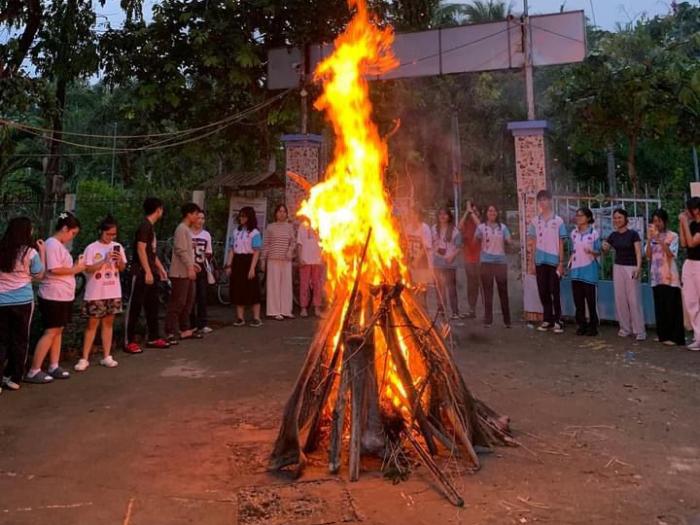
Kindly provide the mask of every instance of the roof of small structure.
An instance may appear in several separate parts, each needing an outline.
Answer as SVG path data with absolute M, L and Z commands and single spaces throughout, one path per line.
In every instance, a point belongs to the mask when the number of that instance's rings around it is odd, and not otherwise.
M 277 187 L 284 187 L 285 183 L 281 175 L 274 171 L 270 172 L 259 171 L 257 172 L 232 172 L 224 173 L 211 179 L 204 184 L 205 187 L 219 187 L 234 190 L 262 190 Z

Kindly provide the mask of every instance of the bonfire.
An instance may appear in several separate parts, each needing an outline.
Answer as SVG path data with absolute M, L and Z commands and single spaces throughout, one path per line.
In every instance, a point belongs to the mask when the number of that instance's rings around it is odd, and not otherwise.
M 405 470 L 409 465 L 399 459 L 409 454 L 431 471 L 453 503 L 460 506 L 464 502 L 438 464 L 439 456 L 459 457 L 469 469 L 479 469 L 479 459 L 474 448 L 513 443 L 506 420 L 470 394 L 452 356 L 439 322 L 431 319 L 414 295 L 404 257 L 400 235 L 384 185 L 383 175 L 388 157 L 387 147 L 374 124 L 366 76 L 381 74 L 399 65 L 392 52 L 393 33 L 390 27 L 380 28 L 372 18 L 363 0 L 348 0 L 355 13 L 344 33 L 336 39 L 333 53 L 319 64 L 313 77 L 324 88 L 314 107 L 326 113 L 335 133 L 334 155 L 322 182 L 311 188 L 299 211 L 319 233 L 327 271 L 328 295 L 333 298 L 329 313 L 318 328 L 293 391 L 284 411 L 281 427 L 271 456 L 270 469 L 290 468 L 300 476 L 310 454 L 327 450 L 329 471 L 336 474 L 347 460 L 350 481 L 359 479 L 362 457 L 372 455 L 382 458 L 385 469 Z

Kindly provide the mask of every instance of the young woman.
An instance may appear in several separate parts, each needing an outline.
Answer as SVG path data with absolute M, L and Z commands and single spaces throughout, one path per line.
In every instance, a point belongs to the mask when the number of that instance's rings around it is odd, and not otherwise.
M 280 321 L 286 318 L 294 318 L 292 311 L 293 306 L 292 263 L 295 249 L 296 239 L 293 225 L 288 221 L 288 210 L 284 204 L 279 204 L 274 211 L 275 221 L 267 226 L 264 237 L 262 257 L 262 263 L 266 271 L 266 315 Z
M 473 213 L 471 215 L 473 221 L 477 224 L 476 237 L 480 243 L 480 274 L 485 306 L 484 324 L 489 328 L 493 321 L 493 286 L 495 281 L 497 287 L 503 319 L 506 328 L 510 328 L 511 322 L 508 294 L 508 284 L 507 275 L 508 271 L 505 246 L 511 244 L 511 234 L 506 225 L 499 223 L 499 211 L 493 204 L 487 207 L 485 222 L 479 223 L 478 215 Z
M 448 299 L 452 312 L 452 319 L 459 319 L 459 310 L 456 283 L 457 256 L 462 245 L 461 235 L 454 222 L 454 216 L 448 208 L 441 208 L 438 213 L 438 222 L 432 229 L 433 262 L 438 288 L 438 310 L 441 314 L 445 312 Z
M 314 309 L 314 314 L 318 317 L 322 317 L 322 301 L 325 273 L 322 258 L 318 233 L 312 228 L 307 218 L 303 218 L 299 226 L 297 234 L 297 245 L 299 260 L 299 295 L 301 306 L 301 317 L 308 317 L 309 301 Z
M 598 335 L 597 294 L 597 285 L 599 277 L 599 264 L 597 259 L 601 251 L 601 244 L 599 234 L 593 227 L 594 220 L 592 212 L 588 207 L 581 207 L 576 212 L 576 227 L 571 233 L 572 251 L 568 265 L 571 277 L 573 296 L 576 312 L 575 316 L 578 327 L 576 334 L 581 335 L 594 336 Z M 588 309 L 588 320 L 586 316 L 586 309 Z
M 408 267 L 412 284 L 416 286 L 415 292 L 418 299 L 423 306 L 427 308 L 427 290 L 434 282 L 432 266 L 432 239 L 431 228 L 422 219 L 421 211 L 417 208 L 412 208 L 407 211 L 403 224 L 403 232 L 405 241 Z
M 646 254 L 650 261 L 650 279 L 653 292 L 658 341 L 668 346 L 685 345 L 684 318 L 679 274 L 676 261 L 679 245 L 679 236 L 674 232 L 667 230 L 668 218 L 667 211 L 658 208 L 652 215 L 652 222 L 649 226 Z
M 679 215 L 681 245 L 687 248 L 687 257 L 682 269 L 682 280 L 683 284 L 682 293 L 685 305 L 694 333 L 694 340 L 686 347 L 692 351 L 700 351 L 700 197 L 693 197 L 687 201 L 687 211 Z
M 26 362 L 31 321 L 34 308 L 34 299 L 31 279 L 41 279 L 45 262 L 44 244 L 40 240 L 34 243 L 32 236 L 32 225 L 30 219 L 24 217 L 12 218 L 0 242 L 0 378 L 2 382 L 0 389 L 19 390 Z
M 71 242 L 80 231 L 80 223 L 74 215 L 68 212 L 63 212 L 58 217 L 54 235 L 45 241 L 46 263 L 46 272 L 38 290 L 38 306 L 42 317 L 44 332 L 36 345 L 32 364 L 25 377 L 25 382 L 42 384 L 50 382 L 54 379 L 68 379 L 71 375 L 59 366 L 63 329 L 71 321 L 75 290 L 75 275 L 86 269 L 81 256 L 75 264 L 65 245 Z M 49 361 L 48 374 L 41 370 L 42 364 L 49 353 Z
M 101 339 L 103 354 L 99 364 L 111 369 L 119 364 L 111 355 L 114 316 L 122 312 L 122 293 L 119 275 L 126 267 L 126 258 L 123 246 L 115 241 L 117 234 L 117 223 L 111 216 L 107 216 L 98 227 L 99 239 L 87 246 L 84 253 L 85 272 L 87 276 L 82 312 L 88 319 L 84 335 L 82 357 L 74 367 L 75 371 L 85 371 L 89 366 L 89 358 L 97 330 L 101 325 Z
M 637 232 L 628 228 L 629 219 L 627 210 L 620 208 L 614 211 L 612 217 L 614 230 L 603 243 L 602 249 L 605 254 L 612 248 L 615 253 L 614 257 L 613 278 L 616 314 L 619 325 L 618 337 L 627 337 L 633 334 L 639 342 L 646 339 L 646 334 L 641 289 L 642 247 L 641 238 Z
M 260 288 L 256 272 L 257 265 L 262 245 L 261 235 L 257 228 L 257 221 L 253 207 L 245 207 L 240 210 L 238 217 L 238 226 L 229 242 L 229 248 L 226 262 L 224 269 L 230 277 L 230 295 L 232 303 L 236 306 L 236 319 L 233 326 L 245 326 L 244 311 L 246 306 L 252 307 L 253 319 L 249 326 L 258 327 L 262 326 L 260 315 Z

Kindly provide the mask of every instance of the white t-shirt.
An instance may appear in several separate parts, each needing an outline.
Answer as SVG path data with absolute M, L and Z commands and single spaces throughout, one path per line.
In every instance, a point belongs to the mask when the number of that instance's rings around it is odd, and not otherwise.
M 41 298 L 54 301 L 62 301 L 64 302 L 73 301 L 75 296 L 75 278 L 73 274 L 61 275 L 56 275 L 51 270 L 58 268 L 71 268 L 73 265 L 73 260 L 70 253 L 63 244 L 54 237 L 51 237 L 45 241 L 46 263 L 46 273 L 44 278 L 40 284 L 38 294 Z
M 311 228 L 302 223 L 298 228 L 297 237 L 297 244 L 300 246 L 299 253 L 300 264 L 305 265 L 318 265 L 322 264 L 321 248 L 320 247 L 318 236 Z
M 110 255 L 114 250 L 114 246 L 119 246 L 119 252 L 122 262 L 126 263 L 126 257 L 124 248 L 119 243 L 113 242 L 106 244 L 99 241 L 95 241 L 86 247 L 84 254 L 84 263 L 88 266 L 104 261 L 103 265 L 94 273 L 86 272 L 87 280 L 85 288 L 84 300 L 89 301 L 112 299 L 121 299 L 122 295 L 118 266 L 110 261 Z
M 211 255 L 213 252 L 211 234 L 207 230 L 202 230 L 198 233 L 192 232 L 192 237 L 195 262 L 201 266 L 205 262 L 206 255 Z

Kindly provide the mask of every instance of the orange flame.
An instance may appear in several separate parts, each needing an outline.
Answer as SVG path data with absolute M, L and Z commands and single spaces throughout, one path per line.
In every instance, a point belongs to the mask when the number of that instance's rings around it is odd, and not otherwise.
M 315 107 L 326 112 L 335 134 L 334 159 L 327 169 L 325 181 L 313 187 L 307 200 L 302 203 L 299 214 L 308 217 L 313 227 L 318 231 L 327 266 L 328 282 L 331 290 L 351 288 L 359 256 L 366 239 L 369 227 L 373 228 L 362 279 L 370 283 L 393 280 L 405 274 L 399 234 L 392 217 L 390 204 L 385 191 L 383 173 L 387 163 L 387 147 L 381 138 L 371 117 L 372 109 L 366 75 L 383 73 L 397 66 L 398 62 L 392 52 L 393 32 L 391 28 L 379 29 L 369 15 L 364 0 L 349 0 L 349 5 L 356 8 L 356 13 L 343 34 L 336 39 L 334 52 L 317 66 L 314 79 L 323 83 L 323 93 L 315 103 Z

